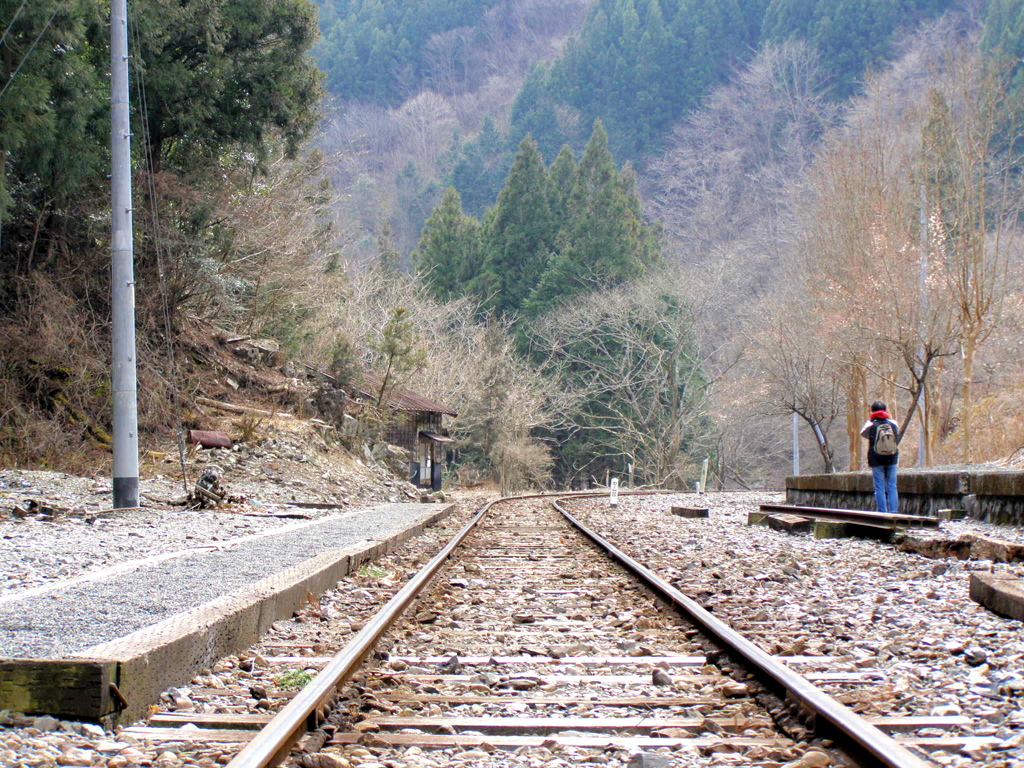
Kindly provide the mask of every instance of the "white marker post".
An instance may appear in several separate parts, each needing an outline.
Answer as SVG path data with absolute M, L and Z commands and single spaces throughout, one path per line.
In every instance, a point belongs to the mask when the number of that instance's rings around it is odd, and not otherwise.
M 699 490 L 702 493 L 706 491 L 707 485 L 707 478 L 709 466 L 709 458 L 705 458 L 703 462 L 702 471 L 702 475 Z
M 617 506 L 617 500 L 618 494 L 619 482 L 618 478 L 612 478 L 610 482 L 610 506 L 614 508 Z

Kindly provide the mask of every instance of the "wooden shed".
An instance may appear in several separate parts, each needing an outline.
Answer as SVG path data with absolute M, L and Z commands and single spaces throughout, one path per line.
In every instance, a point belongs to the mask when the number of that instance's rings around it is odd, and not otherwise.
M 443 427 L 442 420 L 444 415 L 457 416 L 457 412 L 409 390 L 396 387 L 392 389 L 382 406 L 394 413 L 394 418 L 389 421 L 386 433 L 387 442 L 410 451 L 409 479 L 415 485 L 440 491 L 445 451 L 454 441 Z M 353 378 L 349 385 L 353 395 L 375 403 L 381 390 L 382 380 L 380 376 L 367 372 L 362 372 Z

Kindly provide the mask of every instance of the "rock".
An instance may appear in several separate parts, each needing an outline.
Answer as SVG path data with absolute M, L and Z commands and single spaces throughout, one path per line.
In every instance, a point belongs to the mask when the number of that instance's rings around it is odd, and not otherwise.
M 961 708 L 955 704 L 940 705 L 942 706 L 933 707 L 930 711 L 930 715 L 936 717 L 943 717 L 956 716 L 962 714 Z
M 61 723 L 56 719 L 48 715 L 33 718 L 32 726 L 43 732 L 51 732 L 57 730 Z
M 409 668 L 408 663 L 401 659 L 396 658 L 389 660 L 388 664 L 391 669 L 395 671 L 403 671 Z
M 786 764 L 783 768 L 826 768 L 832 765 L 831 759 L 826 753 L 816 749 L 813 749 L 806 752 L 798 759 Z
M 660 668 L 655 668 L 652 673 L 652 683 L 657 686 L 669 686 L 673 685 L 673 679 L 669 674 Z
M 63 766 L 91 766 L 94 753 L 80 748 L 71 747 L 65 750 L 56 760 L 57 764 Z
M 302 764 L 303 768 L 350 768 L 351 764 L 348 760 L 336 754 L 325 752 L 321 752 L 310 755 L 305 755 L 302 759 Z
M 664 754 L 652 752 L 640 752 L 632 754 L 626 768 L 668 768 L 671 764 L 669 756 Z
M 732 681 L 722 683 L 717 689 L 724 697 L 744 697 L 748 695 L 749 691 L 747 684 Z
M 964 656 L 964 660 L 971 666 L 979 666 L 987 661 L 987 653 L 984 649 L 977 646 L 972 646 L 965 651 Z
M 432 611 L 421 611 L 415 615 L 415 619 L 418 623 L 429 624 L 434 622 L 438 618 L 438 614 Z

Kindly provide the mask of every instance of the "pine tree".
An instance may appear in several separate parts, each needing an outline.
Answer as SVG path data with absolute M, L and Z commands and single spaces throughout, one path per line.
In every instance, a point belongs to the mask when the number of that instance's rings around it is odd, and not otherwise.
M 563 226 L 567 218 L 568 197 L 571 190 L 577 166 L 572 150 L 568 145 L 563 145 L 558 155 L 548 170 L 553 196 L 552 209 L 556 216 L 559 228 Z
M 479 225 L 476 220 L 463 214 L 459 195 L 454 187 L 449 187 L 445 192 L 441 202 L 427 220 L 418 248 L 412 257 L 420 279 L 426 284 L 431 295 L 442 301 L 460 297 L 467 293 L 471 282 L 478 274 L 480 267 Z
M 597 121 L 576 171 L 573 186 L 567 204 L 568 219 L 558 237 L 558 250 L 527 302 L 525 314 L 529 317 L 536 317 L 548 310 L 553 304 L 577 294 L 620 284 L 636 277 L 658 260 L 658 247 L 655 237 L 640 215 L 641 208 L 631 170 L 622 176 L 617 172 L 601 122 Z
M 548 254 L 553 246 L 557 232 L 557 221 L 551 206 L 552 196 L 549 179 L 536 143 L 528 135 L 521 143 L 504 188 L 499 195 L 497 204 L 487 222 L 483 237 L 485 258 L 481 283 L 488 308 L 499 316 L 517 312 L 547 266 Z

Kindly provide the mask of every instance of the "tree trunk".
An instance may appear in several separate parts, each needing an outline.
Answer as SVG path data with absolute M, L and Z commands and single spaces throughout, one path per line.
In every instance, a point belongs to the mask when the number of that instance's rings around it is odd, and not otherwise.
M 971 463 L 973 455 L 972 444 L 973 367 L 976 351 L 976 335 L 971 333 L 964 339 L 963 356 L 963 369 L 964 379 L 962 387 L 962 407 L 961 426 L 963 438 L 963 451 L 962 456 L 964 463 Z

